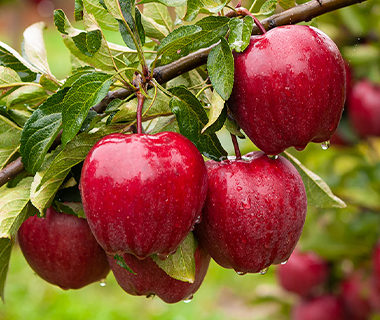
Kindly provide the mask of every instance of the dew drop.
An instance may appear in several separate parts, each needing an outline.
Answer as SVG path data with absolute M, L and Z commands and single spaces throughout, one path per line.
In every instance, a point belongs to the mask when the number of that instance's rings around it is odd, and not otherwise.
M 268 155 L 269 158 L 273 160 L 277 160 L 279 156 L 277 155 Z
M 327 150 L 328 149 L 330 145 L 330 141 L 326 141 L 321 144 L 321 148 L 324 150 Z
M 202 216 L 200 215 L 196 218 L 195 223 L 195 224 L 199 224 L 202 220 Z
M 264 275 L 268 272 L 269 268 L 268 266 L 267 268 L 263 269 L 259 272 L 261 275 Z
M 237 189 L 237 191 L 241 191 L 242 189 L 242 187 L 238 186 Z
M 281 265 L 285 265 L 288 261 L 289 260 L 284 260 L 286 261 L 281 262 Z
M 184 303 L 190 303 L 193 298 L 193 295 L 191 295 L 182 301 L 184 301 Z
M 169 255 L 167 254 L 158 253 L 157 255 L 160 260 L 166 260 L 167 259 Z
M 246 272 L 238 271 L 236 271 L 236 274 L 242 276 L 246 274 Z
M 105 287 L 106 285 L 106 279 L 101 279 L 100 281 L 100 285 L 101 287 Z

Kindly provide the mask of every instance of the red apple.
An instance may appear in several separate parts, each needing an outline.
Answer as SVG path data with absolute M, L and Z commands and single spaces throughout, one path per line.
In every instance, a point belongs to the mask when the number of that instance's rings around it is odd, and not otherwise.
M 142 296 L 147 296 L 156 295 L 167 303 L 175 303 L 183 300 L 187 300 L 191 299 L 193 295 L 199 288 L 207 272 L 210 260 L 210 255 L 198 245 L 194 255 L 195 259 L 195 281 L 192 283 L 177 280 L 171 277 L 154 262 L 151 257 L 141 260 L 130 254 L 124 254 L 123 257 L 126 263 L 136 274 L 133 274 L 117 264 L 116 260 L 108 256 L 110 266 L 117 281 L 123 290 L 132 295 Z
M 370 284 L 362 271 L 356 271 L 356 272 L 347 277 L 341 284 L 341 296 L 347 319 L 352 320 L 365 320 L 369 318 L 371 312 L 370 297 Z
M 358 82 L 354 85 L 351 93 L 348 99 L 348 113 L 351 124 L 353 128 L 360 137 L 363 138 L 371 136 L 380 136 L 380 85 L 372 83 L 368 80 L 365 79 Z
M 228 160 L 217 162 L 210 160 L 206 164 L 209 180 L 209 185 L 206 202 L 203 211 L 201 223 L 196 226 L 195 232 L 199 241 L 206 249 L 214 260 L 223 267 L 232 268 L 240 274 L 261 272 L 272 264 L 278 264 L 287 260 L 295 247 L 301 234 L 305 220 L 307 205 L 306 192 L 300 175 L 291 163 L 280 155 L 276 160 L 270 158 L 262 152 L 253 152 L 248 154 L 240 160 Z
M 343 308 L 342 304 L 339 298 L 333 295 L 326 294 L 319 297 L 314 298 L 310 300 L 306 300 L 302 301 L 293 308 L 292 315 L 292 320 L 345 320 Z
M 96 241 L 90 229 L 86 220 L 75 216 L 63 213 L 59 213 L 51 207 L 47 209 L 46 218 L 40 218 L 36 216 L 29 217 L 21 226 L 18 232 L 18 242 L 26 260 L 35 273 L 48 282 L 64 289 L 79 289 L 93 282 L 100 281 L 106 277 L 110 269 L 105 252 Z
M 109 255 L 132 253 L 141 259 L 156 253 L 165 256 L 176 250 L 180 243 L 184 240 L 200 217 L 207 191 L 207 174 L 203 158 L 198 150 L 192 142 L 180 134 L 172 132 L 164 132 L 155 135 L 139 134 L 112 134 L 105 137 L 95 144 L 85 159 L 82 171 L 80 186 L 84 211 L 91 229 L 97 240 Z
M 311 251 L 302 253 L 297 250 L 294 250 L 287 263 L 278 267 L 277 272 L 278 279 L 281 286 L 288 291 L 296 293 L 301 296 L 305 297 L 312 294 L 319 287 L 326 282 L 329 272 L 328 264 L 321 256 Z
M 380 240 L 375 246 L 372 257 L 373 265 L 373 280 L 376 287 L 379 288 L 379 293 L 380 291 Z
M 237 122 L 256 146 L 268 154 L 275 155 L 292 146 L 300 150 L 304 148 L 310 141 L 319 143 L 327 141 L 332 137 L 339 123 L 342 113 L 346 96 L 346 82 L 344 61 L 336 45 L 326 34 L 313 27 L 297 25 L 289 25 L 275 28 L 262 35 L 252 37 L 250 44 L 243 53 L 234 53 L 235 74 L 233 91 L 228 101 L 228 105 Z

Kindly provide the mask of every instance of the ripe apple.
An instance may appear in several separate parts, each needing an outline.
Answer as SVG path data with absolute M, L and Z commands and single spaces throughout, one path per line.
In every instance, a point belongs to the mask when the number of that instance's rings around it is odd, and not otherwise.
M 372 257 L 373 265 L 373 280 L 379 291 L 380 293 L 380 240 L 375 246 Z
M 362 139 L 370 136 L 380 136 L 380 85 L 372 83 L 368 80 L 364 79 L 355 84 L 348 99 L 348 111 L 349 119 L 353 128 Z
M 345 279 L 341 284 L 341 295 L 343 304 L 346 314 L 346 318 L 352 320 L 365 320 L 369 318 L 371 312 L 370 297 L 370 285 L 369 281 L 365 278 L 364 271 L 358 270 L 352 274 Z
M 292 319 L 295 320 L 345 320 L 343 307 L 341 302 L 339 298 L 333 295 L 326 294 L 309 300 L 303 300 L 293 308 L 292 313 Z
M 266 153 L 272 155 L 277 155 L 292 146 L 299 150 L 303 149 L 310 141 L 319 143 L 327 141 L 332 137 L 339 123 L 342 113 L 346 96 L 345 64 L 337 46 L 326 34 L 313 27 L 297 25 L 289 25 L 275 28 L 262 35 L 252 37 L 249 45 L 243 53 L 234 52 L 235 77 L 232 93 L 227 103 L 236 121 L 255 145 Z
M 214 260 L 223 267 L 232 268 L 239 274 L 259 272 L 266 269 L 272 264 L 278 264 L 287 260 L 295 247 L 301 234 L 305 220 L 307 205 L 305 188 L 298 172 L 288 160 L 281 156 L 276 159 L 271 159 L 262 152 L 253 152 L 248 154 L 240 160 L 229 159 L 221 162 L 209 161 L 206 164 L 209 180 L 209 186 L 205 205 L 203 210 L 201 223 L 197 225 L 194 231 L 199 241 L 206 249 Z
M 26 260 L 35 273 L 46 281 L 63 289 L 79 289 L 93 282 L 99 281 L 105 278 L 110 270 L 106 255 L 104 251 L 96 241 L 90 229 L 86 220 L 75 216 L 63 213 L 59 213 L 51 207 L 47 209 L 46 218 L 40 218 L 36 216 L 29 217 L 26 221 L 23 222 L 18 232 L 18 241 L 21 249 Z
M 194 255 L 195 261 L 195 281 L 192 283 L 177 280 L 171 277 L 155 263 L 151 257 L 141 260 L 130 254 L 124 254 L 123 257 L 126 263 L 136 274 L 133 274 L 117 264 L 116 260 L 112 257 L 108 257 L 111 269 L 118 283 L 124 291 L 132 295 L 142 296 L 143 295 L 148 297 L 156 295 L 167 303 L 175 303 L 184 300 L 190 300 L 195 292 L 198 290 L 207 272 L 210 260 L 210 257 L 206 251 L 198 245 Z
M 312 294 L 319 287 L 326 282 L 329 272 L 328 264 L 323 258 L 314 252 L 310 251 L 306 252 L 299 252 L 298 250 L 294 250 L 287 263 L 278 267 L 277 274 L 278 279 L 281 286 L 288 291 L 296 293 L 301 296 L 305 297 Z
M 118 254 L 131 253 L 142 259 L 156 253 L 165 256 L 176 250 L 180 243 L 184 240 L 200 217 L 207 192 L 207 174 L 203 158 L 198 150 L 192 142 L 180 134 L 172 132 L 163 132 L 155 135 L 139 134 L 112 134 L 105 137 L 96 143 L 87 156 L 83 165 L 80 184 L 81 196 L 85 214 L 94 236 L 107 253 L 111 256 Z

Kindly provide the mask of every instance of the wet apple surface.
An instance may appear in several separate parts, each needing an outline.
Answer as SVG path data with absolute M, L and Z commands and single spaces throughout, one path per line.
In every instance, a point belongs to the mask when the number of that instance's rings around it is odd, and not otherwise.
M 275 28 L 262 35 L 252 37 L 250 44 L 243 53 L 234 53 L 235 70 L 233 90 L 228 105 L 236 120 L 246 134 L 258 148 L 271 155 L 277 155 L 291 146 L 301 150 L 311 141 L 321 143 L 330 139 L 338 126 L 343 110 L 346 94 L 345 64 L 338 48 L 330 38 L 319 30 L 312 27 L 295 25 Z
M 200 217 L 207 190 L 207 174 L 203 158 L 193 143 L 178 133 L 166 132 L 155 135 L 135 134 L 131 135 L 121 134 L 112 134 L 99 141 L 89 153 L 83 165 L 80 186 L 84 211 L 96 239 L 109 255 L 128 253 L 144 258 L 155 253 L 167 255 L 174 251 L 189 233 Z

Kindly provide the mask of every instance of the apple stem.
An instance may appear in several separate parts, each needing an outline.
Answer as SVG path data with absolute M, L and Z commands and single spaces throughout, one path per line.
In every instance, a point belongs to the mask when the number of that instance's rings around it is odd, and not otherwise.
M 266 30 L 262 23 L 247 9 L 243 7 L 236 7 L 238 8 L 233 8 L 235 9 L 228 12 L 227 12 L 225 16 L 229 17 L 244 16 L 251 16 L 253 19 L 256 25 L 259 29 L 262 34 L 266 34 Z
M 137 121 L 137 134 L 141 134 L 142 132 L 142 113 L 143 105 L 145 100 L 145 96 L 141 93 L 141 89 L 137 91 L 137 96 L 138 102 L 137 109 L 137 113 L 136 117 Z
M 236 135 L 235 135 L 231 133 L 231 138 L 233 143 L 236 159 L 237 160 L 241 160 L 242 156 L 241 158 L 241 153 L 239 147 Z

